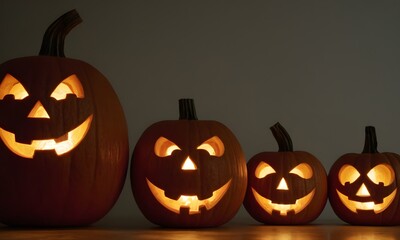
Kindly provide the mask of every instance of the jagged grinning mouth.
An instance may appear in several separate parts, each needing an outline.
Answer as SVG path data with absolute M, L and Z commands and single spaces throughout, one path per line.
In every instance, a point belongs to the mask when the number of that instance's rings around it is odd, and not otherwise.
M 171 211 L 179 214 L 181 208 L 189 208 L 189 214 L 191 215 L 200 213 L 200 207 L 203 206 L 208 210 L 213 208 L 222 198 L 226 192 L 229 188 L 231 183 L 231 179 L 220 188 L 213 192 L 212 196 L 208 198 L 200 201 L 196 195 L 182 195 L 176 200 L 169 198 L 165 196 L 165 191 L 151 183 L 151 181 L 146 178 L 147 183 L 152 193 L 158 202 L 166 208 Z
M 56 139 L 32 140 L 30 144 L 20 143 L 15 140 L 15 134 L 0 128 L 0 137 L 7 147 L 14 153 L 22 157 L 32 159 L 36 150 L 54 150 L 58 156 L 66 153 L 70 151 L 76 147 L 82 140 L 85 136 L 89 129 L 93 118 L 93 113 L 82 123 L 79 126 L 60 137 Z
M 297 201 L 293 204 L 280 204 L 274 203 L 269 199 L 262 196 L 253 188 L 252 187 L 252 191 L 258 204 L 267 212 L 271 215 L 274 210 L 279 212 L 281 216 L 286 216 L 289 211 L 294 211 L 295 214 L 302 211 L 306 206 L 308 206 L 312 199 L 315 193 L 315 189 L 313 189 L 310 193 L 305 196 L 301 198 L 296 200 Z
M 373 201 L 367 202 L 362 202 L 351 200 L 347 196 L 336 190 L 339 197 L 343 204 L 350 210 L 355 213 L 357 213 L 357 210 L 373 210 L 375 214 L 381 213 L 382 212 L 387 209 L 387 208 L 393 201 L 396 195 L 397 190 L 396 188 L 393 192 L 383 199 L 383 202 L 379 204 L 375 204 Z

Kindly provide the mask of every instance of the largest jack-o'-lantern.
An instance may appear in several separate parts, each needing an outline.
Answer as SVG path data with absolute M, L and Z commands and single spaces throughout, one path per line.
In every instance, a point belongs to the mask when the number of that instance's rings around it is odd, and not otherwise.
M 319 160 L 308 152 L 300 151 L 293 151 L 292 141 L 289 135 L 281 125 L 278 123 L 270 128 L 277 141 L 279 146 L 279 152 L 265 152 L 259 153 L 252 157 L 247 164 L 248 170 L 248 187 L 244 201 L 244 205 L 246 209 L 253 218 L 260 222 L 268 224 L 304 224 L 312 221 L 317 218 L 324 208 L 327 200 L 327 178 L 325 170 Z
M 377 144 L 375 128 L 371 126 L 365 127 L 365 145 L 362 153 L 349 153 L 342 156 L 334 163 L 329 172 L 329 199 L 333 209 L 338 216 L 343 220 L 351 224 L 364 225 L 396 225 L 400 224 L 399 196 L 400 177 L 400 155 L 388 152 L 380 153 L 377 150 Z
M 197 120 L 192 99 L 180 99 L 180 119 L 158 122 L 148 127 L 137 142 L 132 158 L 131 173 L 132 190 L 138 206 L 147 219 L 158 225 L 172 227 L 214 227 L 225 223 L 235 215 L 242 203 L 245 192 L 247 180 L 246 163 L 239 143 L 231 131 L 224 125 L 216 121 Z
M 92 66 L 82 61 L 66 58 L 63 51 L 64 38 L 73 27 L 80 23 L 81 19 L 76 11 L 72 10 L 55 21 L 46 31 L 39 56 L 24 57 L 11 60 L 0 65 L 0 222 L 10 225 L 37 226 L 73 226 L 90 224 L 104 216 L 114 204 L 123 186 L 129 158 L 127 127 L 122 108 L 114 91 L 104 76 Z

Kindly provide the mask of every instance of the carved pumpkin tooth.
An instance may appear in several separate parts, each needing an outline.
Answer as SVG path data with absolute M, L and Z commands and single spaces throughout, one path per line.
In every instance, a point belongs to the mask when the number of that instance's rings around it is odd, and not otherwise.
M 65 134 L 60 137 L 55 139 L 55 142 L 58 143 L 68 140 L 68 134 Z
M 149 188 L 153 195 L 160 204 L 170 211 L 180 214 L 184 215 L 185 209 L 188 209 L 188 213 L 191 215 L 201 213 L 200 208 L 204 207 L 208 210 L 212 209 L 224 196 L 226 192 L 229 188 L 232 180 L 230 180 L 218 189 L 214 191 L 211 197 L 207 198 L 201 199 L 196 195 L 181 195 L 176 198 L 171 198 L 166 195 L 164 190 L 160 188 L 155 185 L 148 179 L 146 179 Z

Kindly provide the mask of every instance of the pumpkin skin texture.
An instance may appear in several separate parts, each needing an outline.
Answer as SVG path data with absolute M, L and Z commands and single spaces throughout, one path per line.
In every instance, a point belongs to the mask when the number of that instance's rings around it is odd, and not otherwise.
M 398 186 L 400 186 L 400 155 L 395 153 L 387 152 L 381 153 L 377 151 L 377 144 L 375 128 L 371 126 L 366 126 L 365 131 L 366 135 L 364 148 L 362 153 L 349 153 L 342 156 L 334 163 L 329 172 L 329 200 L 334 211 L 338 217 L 349 224 L 360 225 L 400 225 L 400 220 L 398 207 L 399 203 L 399 193 Z
M 83 61 L 52 55 L 51 52 L 57 47 L 59 52 L 63 52 L 63 46 L 50 46 L 44 41 L 42 47 L 41 56 L 24 57 L 11 60 L 0 65 L 0 133 L 1 137 L 0 144 L 0 223 L 15 226 L 54 227 L 65 226 L 80 226 L 90 224 L 100 219 L 112 208 L 122 189 L 126 175 L 129 158 L 129 149 L 126 120 L 117 96 L 106 78 L 96 69 Z M 81 21 L 77 11 L 72 10 L 55 21 L 70 29 Z M 15 143 L 9 140 L 6 134 L 15 134 Z M 72 135 L 77 136 L 78 141 L 68 144 L 67 139 L 73 139 Z M 14 88 L 8 89 L 6 81 L 14 81 Z M 17 93 L 22 87 L 26 91 L 25 96 Z M 61 35 L 47 33 L 50 38 Z M 76 128 L 82 133 L 71 133 Z M 89 125 L 83 125 L 88 119 Z M 42 150 L 40 145 L 47 145 Z M 43 48 L 49 47 L 48 52 Z M 74 83 L 68 82 L 73 78 Z
M 327 176 L 324 168 L 318 159 L 310 153 L 302 151 L 294 151 L 290 137 L 281 125 L 278 123 L 271 127 L 272 132 L 279 144 L 279 152 L 265 152 L 259 153 L 252 157 L 247 163 L 248 171 L 248 185 L 246 195 L 243 203 L 245 208 L 253 218 L 262 223 L 266 224 L 289 225 L 309 223 L 318 217 L 324 208 L 327 200 Z
M 155 123 L 146 129 L 136 144 L 132 158 L 131 171 L 131 184 L 134 197 L 138 206 L 146 218 L 155 224 L 166 227 L 186 228 L 215 227 L 226 223 L 236 214 L 242 203 L 246 189 L 247 179 L 246 162 L 239 143 L 231 131 L 225 126 L 217 121 L 197 120 L 192 99 L 180 99 L 180 120 L 168 120 Z M 157 151 L 160 139 L 168 139 L 169 143 L 173 143 L 174 150 L 163 156 Z M 185 206 L 177 202 L 183 194 L 199 200 Z M 162 191 L 157 198 L 152 185 Z M 214 150 L 206 150 L 204 142 L 213 146 Z M 212 196 L 216 196 L 217 200 L 211 200 Z

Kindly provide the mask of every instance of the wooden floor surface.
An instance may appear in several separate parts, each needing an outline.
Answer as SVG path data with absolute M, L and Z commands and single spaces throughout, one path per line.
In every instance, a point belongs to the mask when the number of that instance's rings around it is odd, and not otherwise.
M 144 227 L 128 226 L 119 227 L 113 226 L 95 226 L 78 228 L 56 229 L 29 229 L 11 228 L 4 226 L 0 226 L 0 240 L 21 240 L 25 239 L 34 240 L 48 240 L 52 239 L 63 240 L 81 240 L 85 239 L 102 240 L 145 240 L 149 239 L 164 240 L 182 239 L 183 240 L 211 240 L 215 239 L 222 240 L 253 240 L 296 240 L 331 239 L 338 240 L 342 239 L 351 240 L 389 240 L 400 239 L 400 227 L 383 227 L 353 226 L 342 223 L 326 224 L 313 224 L 301 226 L 279 226 L 253 225 L 233 224 L 225 225 L 221 227 L 208 229 L 191 229 L 187 230 L 177 229 L 168 229 L 151 226 Z

